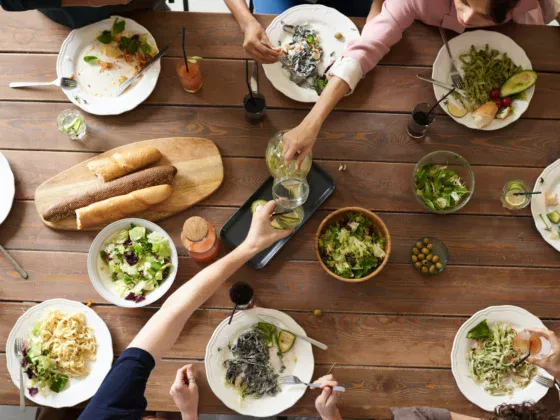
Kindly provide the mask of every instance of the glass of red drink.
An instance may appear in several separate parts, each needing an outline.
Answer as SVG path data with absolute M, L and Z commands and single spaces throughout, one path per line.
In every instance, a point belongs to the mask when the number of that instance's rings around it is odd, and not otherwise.
M 194 93 L 201 89 L 203 85 L 202 75 L 198 63 L 194 62 L 188 62 L 188 71 L 184 62 L 177 64 L 176 68 L 178 77 L 185 91 L 190 93 Z

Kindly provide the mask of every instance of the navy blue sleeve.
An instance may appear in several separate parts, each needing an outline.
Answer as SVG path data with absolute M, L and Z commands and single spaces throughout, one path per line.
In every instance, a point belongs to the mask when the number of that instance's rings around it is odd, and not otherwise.
M 0 0 L 0 3 L 3 9 L 7 11 L 23 11 L 37 9 L 45 9 L 60 8 L 62 5 L 62 0 Z
M 142 349 L 136 348 L 127 348 L 115 363 L 98 390 L 81 415 L 78 420 L 92 420 L 141 419 L 147 406 L 147 402 L 144 395 L 148 378 L 155 365 L 155 361 L 151 354 Z

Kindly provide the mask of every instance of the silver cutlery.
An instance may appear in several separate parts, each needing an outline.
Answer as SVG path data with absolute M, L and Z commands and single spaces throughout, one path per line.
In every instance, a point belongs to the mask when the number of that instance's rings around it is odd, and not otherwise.
M 61 77 L 51 82 L 11 82 L 8 87 L 15 88 L 29 87 L 44 86 L 56 86 L 64 88 L 73 88 L 77 87 L 77 82 L 76 80 L 64 77 Z
M 5 249 L 0 245 L 0 253 L 1 251 L 8 260 L 9 260 L 12 265 L 18 272 L 22 278 L 27 279 L 28 279 L 28 275 L 24 269 L 15 261 L 13 257 L 12 258 Z
M 16 338 L 14 344 L 14 350 L 16 357 L 18 361 L 20 373 L 19 385 L 20 391 L 20 410 L 25 412 L 25 398 L 24 394 L 23 375 L 23 371 L 22 362 L 21 358 L 23 357 L 23 338 Z
M 166 53 L 169 48 L 169 45 L 167 45 L 159 51 L 157 55 L 152 58 L 136 75 L 129 79 L 124 82 L 120 87 L 119 92 L 117 96 L 119 96 L 136 80 L 147 70 L 154 64 Z
M 284 376 L 279 378 L 279 382 L 280 384 L 291 385 L 298 385 L 300 384 L 305 385 L 309 387 L 316 388 L 320 388 L 323 386 L 319 384 L 312 384 L 301 381 L 297 376 L 290 375 L 288 376 Z M 345 388 L 341 386 L 335 386 L 331 388 L 335 391 L 343 392 L 347 392 Z
M 539 375 L 535 377 L 535 381 L 539 384 L 547 388 L 553 388 L 555 385 L 555 381 L 552 379 Z
M 455 87 L 459 89 L 463 89 L 463 84 L 461 76 L 456 67 L 453 61 L 453 57 L 450 50 L 447 39 L 444 28 L 439 27 L 439 31 L 450 58 L 451 64 L 451 78 Z
M 294 335 L 298 338 L 311 344 L 323 350 L 327 350 L 328 346 L 318 341 L 311 338 L 294 333 L 290 331 L 290 333 Z M 265 320 L 260 318 L 261 317 L 257 317 L 259 320 L 270 323 L 280 330 L 284 329 L 283 328 L 279 326 L 274 322 L 270 319 Z
M 417 74 L 417 78 L 419 79 L 438 86 L 451 90 L 456 89 L 454 90 L 464 97 L 467 98 L 467 95 L 463 90 L 455 88 L 455 87 L 446 83 L 424 76 L 420 74 Z

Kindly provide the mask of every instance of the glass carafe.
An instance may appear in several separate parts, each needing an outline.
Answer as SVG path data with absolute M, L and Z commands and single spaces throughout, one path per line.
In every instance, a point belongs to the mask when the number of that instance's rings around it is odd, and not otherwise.
M 306 178 L 311 168 L 312 160 L 311 153 L 306 157 L 298 170 L 296 167 L 296 159 L 292 160 L 289 164 L 286 164 L 282 155 L 283 149 L 283 136 L 286 131 L 279 131 L 269 141 L 266 151 L 266 161 L 269 171 L 274 178 L 274 182 L 272 190 L 273 196 L 278 205 L 288 209 L 293 209 L 302 205 L 307 199 L 309 195 L 309 185 Z

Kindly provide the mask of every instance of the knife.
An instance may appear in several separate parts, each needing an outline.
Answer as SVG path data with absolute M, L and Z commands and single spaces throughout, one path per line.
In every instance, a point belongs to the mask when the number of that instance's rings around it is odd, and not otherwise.
M 151 60 L 134 76 L 126 81 L 120 86 L 120 90 L 117 96 L 119 96 L 136 80 L 137 80 L 142 73 L 147 70 L 165 54 L 169 48 L 169 45 L 167 45 L 161 49 L 155 57 Z
M 422 75 L 421 74 L 417 74 L 417 78 L 419 79 L 438 86 L 451 90 L 455 89 L 459 94 L 466 98 L 467 98 L 467 94 L 462 90 L 461 89 L 457 89 L 453 86 Z

